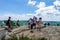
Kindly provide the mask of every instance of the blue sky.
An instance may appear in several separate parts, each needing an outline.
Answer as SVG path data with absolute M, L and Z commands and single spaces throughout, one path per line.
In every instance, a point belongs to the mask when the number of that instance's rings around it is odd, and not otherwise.
M 17 13 L 25 13 L 32 12 L 36 9 L 35 8 L 30 6 L 27 4 L 28 0 L 3 0 L 1 1 L 0 2 L 0 11 L 4 12 L 8 12 Z M 32 10 L 32 11 L 31 12 L 31 10 Z
M 31 17 L 32 18 L 34 16 L 38 17 L 36 18 L 42 17 L 42 20 L 45 21 L 60 21 L 59 17 L 60 19 L 60 1 L 58 0 L 0 0 L 0 20 L 7 20 L 10 15 L 12 18 L 12 20 L 27 20 Z

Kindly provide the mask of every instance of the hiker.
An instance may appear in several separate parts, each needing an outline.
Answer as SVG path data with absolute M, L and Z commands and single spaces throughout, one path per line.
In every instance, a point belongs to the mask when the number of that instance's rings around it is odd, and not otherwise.
M 33 23 L 35 29 L 36 27 L 37 21 L 37 17 L 34 16 L 33 19 Z
M 31 28 L 31 19 L 32 19 L 31 17 L 28 21 L 28 28 Z
M 33 19 L 31 17 L 28 22 L 28 27 L 31 29 L 33 29 Z
M 29 32 L 33 33 L 33 32 L 34 20 L 33 19 L 29 19 L 31 20 L 31 31 Z
M 38 30 L 41 31 L 41 28 L 42 20 L 41 16 L 38 20 Z
M 44 23 L 44 27 L 46 27 L 46 23 Z
M 11 32 L 11 28 L 12 30 L 11 25 L 11 17 L 9 17 L 7 21 L 8 31 L 9 32 Z
M 48 26 L 50 26 L 50 23 L 48 23 Z
M 16 23 L 19 28 L 20 25 L 19 20 L 17 20 L 17 23 Z

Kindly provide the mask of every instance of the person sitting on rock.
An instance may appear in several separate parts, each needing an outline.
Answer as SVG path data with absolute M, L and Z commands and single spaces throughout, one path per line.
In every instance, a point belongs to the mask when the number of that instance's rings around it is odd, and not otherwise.
M 16 23 L 19 28 L 20 25 L 19 20 L 17 20 L 17 23 Z

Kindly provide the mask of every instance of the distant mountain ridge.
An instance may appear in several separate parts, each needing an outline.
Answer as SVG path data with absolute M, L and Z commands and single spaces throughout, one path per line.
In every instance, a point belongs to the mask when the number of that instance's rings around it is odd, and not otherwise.
M 43 25 L 45 22 L 46 24 L 50 23 L 50 25 L 56 25 L 54 26 L 59 25 L 60 25 L 60 21 L 42 21 Z M 20 23 L 21 27 L 23 25 L 25 25 L 29 22 L 26 20 L 21 20 Z M 3 20 L 0 20 L 0 25 L 1 25 Z M 15 19 L 14 22 L 16 23 Z

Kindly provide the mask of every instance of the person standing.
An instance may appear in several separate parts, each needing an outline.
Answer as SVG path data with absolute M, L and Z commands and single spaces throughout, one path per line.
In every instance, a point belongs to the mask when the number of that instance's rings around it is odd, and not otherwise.
M 28 21 L 28 27 L 31 29 L 33 29 L 33 25 L 32 27 L 33 23 L 33 19 L 31 17 Z
M 28 21 L 28 28 L 31 28 L 31 17 Z
M 37 21 L 37 17 L 34 16 L 33 19 L 33 23 L 35 29 L 36 27 Z
M 11 32 L 11 17 L 9 17 L 7 21 L 8 31 L 9 32 Z
M 42 31 L 41 30 L 42 20 L 41 16 L 38 20 L 38 30 Z
M 33 33 L 33 32 L 34 20 L 33 19 L 29 19 L 32 21 L 30 21 L 31 27 L 31 31 L 29 32 Z

